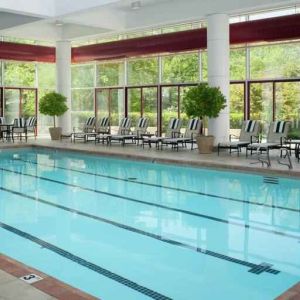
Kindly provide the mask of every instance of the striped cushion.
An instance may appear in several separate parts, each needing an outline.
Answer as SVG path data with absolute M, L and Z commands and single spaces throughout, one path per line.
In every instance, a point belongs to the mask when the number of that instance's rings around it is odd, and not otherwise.
M 137 127 L 140 128 L 145 128 L 147 123 L 147 118 L 142 117 L 140 118 L 139 118 Z
M 172 129 L 173 130 L 178 128 L 179 124 L 179 120 L 180 119 L 175 118 L 171 119 L 171 120 L 169 124 L 169 129 Z
M 128 118 L 123 118 L 121 121 L 120 127 L 127 128 L 130 126 L 130 119 Z
M 103 117 L 105 118 L 102 118 L 100 123 L 100 127 L 107 127 L 109 124 L 109 118 L 107 117 Z
M 188 129 L 191 130 L 196 130 L 198 127 L 198 125 L 200 121 L 199 119 L 191 119 L 190 121 L 189 119 Z
M 89 117 L 85 125 L 88 126 L 93 126 L 95 123 L 95 117 Z
M 18 118 L 14 119 L 14 127 L 24 128 L 26 124 L 25 118 Z
M 36 121 L 37 121 L 36 117 L 29 117 L 26 121 L 26 126 L 31 127 L 37 126 L 36 125 Z
M 273 132 L 276 133 L 283 133 L 285 129 L 286 122 L 284 121 L 275 121 L 274 123 Z
M 246 123 L 245 128 L 245 132 L 253 132 L 256 124 L 256 121 L 254 120 L 247 120 Z

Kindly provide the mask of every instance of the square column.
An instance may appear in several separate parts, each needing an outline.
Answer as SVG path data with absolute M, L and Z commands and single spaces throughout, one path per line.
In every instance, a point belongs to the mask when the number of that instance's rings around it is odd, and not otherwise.
M 227 14 L 214 14 L 207 17 L 208 24 L 207 33 L 208 68 L 208 85 L 215 87 L 219 87 L 224 96 L 226 97 L 227 101 L 226 107 L 221 111 L 218 117 L 209 120 L 208 133 L 215 136 L 215 146 L 220 142 L 227 141 L 229 138 L 230 121 L 229 108 L 229 89 L 230 85 L 229 64 L 230 43 L 229 40 L 229 19 Z
M 67 99 L 66 103 L 69 109 L 63 115 L 58 118 L 58 126 L 62 128 L 63 133 L 69 132 L 73 131 L 71 129 L 71 43 L 68 41 L 56 41 L 56 77 L 56 88 L 57 92 L 63 94 Z

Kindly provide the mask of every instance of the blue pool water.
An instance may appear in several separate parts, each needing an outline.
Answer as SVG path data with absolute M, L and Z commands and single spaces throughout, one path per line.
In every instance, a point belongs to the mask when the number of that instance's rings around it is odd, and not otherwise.
M 229 299 L 273 299 L 300 280 L 300 180 L 251 175 L 107 158 L 67 152 L 61 152 L 38 149 L 6 151 L 0 152 L 0 252 L 105 300 L 165 299 Z

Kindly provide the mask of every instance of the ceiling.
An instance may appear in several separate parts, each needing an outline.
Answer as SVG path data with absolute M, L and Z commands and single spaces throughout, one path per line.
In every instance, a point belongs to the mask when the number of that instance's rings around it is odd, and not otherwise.
M 28 0 L 0 0 L 0 35 L 54 42 L 58 40 L 75 40 L 124 32 L 163 25 L 204 19 L 207 15 L 215 13 L 227 13 L 231 15 L 241 13 L 279 7 L 296 5 L 300 1 L 282 0 L 175 0 L 140 0 L 142 6 L 138 9 L 134 10 L 130 7 L 134 0 Z

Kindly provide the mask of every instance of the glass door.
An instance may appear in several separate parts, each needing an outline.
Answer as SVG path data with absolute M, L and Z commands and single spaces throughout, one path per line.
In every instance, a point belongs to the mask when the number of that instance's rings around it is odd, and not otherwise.
M 120 120 L 125 116 L 124 97 L 124 88 L 103 88 L 101 89 L 96 89 L 96 101 L 95 106 L 96 116 L 98 120 L 103 117 L 109 117 L 110 119 L 111 133 L 116 133 L 117 132 Z
M 37 89 L 33 89 L 11 88 L 4 88 L 4 115 L 7 123 L 12 123 L 15 118 L 22 117 L 27 118 L 32 116 L 36 116 L 37 112 Z
M 153 87 L 131 87 L 127 89 L 127 114 L 132 120 L 133 127 L 137 122 L 138 118 L 142 116 L 149 118 L 149 122 L 148 131 L 154 134 L 157 130 L 157 110 L 158 94 L 158 90 L 157 85 Z

